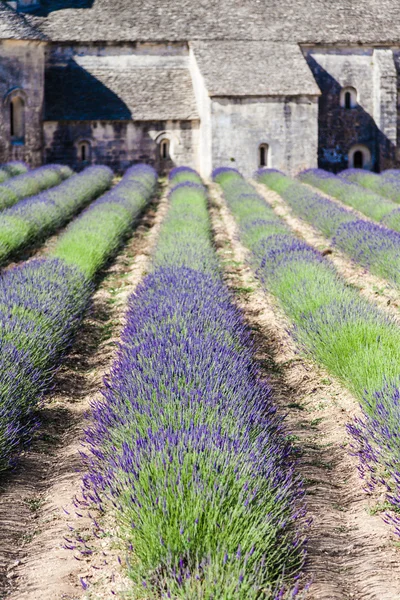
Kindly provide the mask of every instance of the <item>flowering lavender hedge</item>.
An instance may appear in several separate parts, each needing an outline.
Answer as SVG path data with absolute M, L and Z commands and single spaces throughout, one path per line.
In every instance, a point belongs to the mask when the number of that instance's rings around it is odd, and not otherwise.
M 7 270 L 0 278 L 0 473 L 14 463 L 23 444 L 27 442 L 37 426 L 35 411 L 45 391 L 49 389 L 55 373 L 79 326 L 94 288 L 92 277 L 96 274 L 91 267 L 90 276 L 80 268 L 86 253 L 87 261 L 91 260 L 92 244 L 98 244 L 98 239 L 88 237 L 82 244 L 79 255 L 76 245 L 77 265 L 69 258 L 68 263 L 60 258 L 51 257 L 41 260 L 33 260 L 15 268 Z M 119 198 L 121 205 L 125 199 L 129 206 L 134 194 L 148 200 L 151 187 L 146 180 L 153 175 L 153 188 L 156 177 L 154 171 L 139 167 L 135 170 L 137 177 L 137 186 L 131 172 L 111 194 Z M 102 260 L 97 263 L 101 267 L 108 257 L 107 253 L 115 250 L 115 233 L 111 214 L 110 229 L 106 228 L 108 215 L 105 211 L 100 213 L 93 210 L 92 215 L 105 221 L 102 233 L 104 238 L 110 237 L 113 243 L 107 246 L 105 239 L 101 240 Z M 91 173 L 97 173 L 97 178 L 109 181 L 110 171 L 97 168 Z M 100 201 L 106 202 L 107 193 Z M 91 225 L 96 229 L 96 218 Z M 100 253 L 94 248 L 97 258 Z M 132 227 L 132 218 L 128 222 Z M 133 195 L 129 188 L 134 189 Z
M 399 419 L 400 367 L 400 331 L 397 324 L 359 296 L 355 289 L 345 284 L 328 261 L 320 254 L 298 238 L 281 222 L 271 209 L 237 171 L 224 172 L 213 175 L 222 187 L 229 206 L 238 223 L 242 240 L 251 252 L 251 261 L 263 285 L 277 297 L 293 324 L 293 335 L 307 352 L 336 376 L 359 398 L 365 416 L 352 430 L 361 462 L 361 474 L 372 471 L 371 485 L 378 480 L 377 473 L 388 490 L 388 499 L 396 509 L 400 504 L 400 477 L 399 468 L 400 450 L 398 441 Z M 351 227 L 350 222 L 340 227 Z
M 273 405 L 269 388 L 258 379 L 252 356 L 251 343 L 240 312 L 236 309 L 222 280 L 212 243 L 205 190 L 194 171 L 172 173 L 169 211 L 161 232 L 151 271 L 131 298 L 117 358 L 106 384 L 102 400 L 93 403 L 93 424 L 87 432 L 88 456 L 88 473 L 84 481 L 86 498 L 105 508 L 111 499 L 116 511 L 120 535 L 127 549 L 129 572 L 137 597 L 183 598 L 278 599 L 297 596 L 298 585 L 292 582 L 303 562 L 304 546 L 295 523 L 303 514 L 301 485 L 294 473 L 291 449 Z
M 10 178 L 26 173 L 29 170 L 25 163 L 18 161 L 14 161 L 0 165 L 0 184 Z
M 340 172 L 340 178 L 344 178 L 346 180 L 357 184 L 380 195 L 390 199 L 397 203 L 400 203 L 400 180 L 396 179 L 396 177 L 392 175 L 391 176 L 387 175 L 384 177 L 375 173 L 361 169 L 348 169 Z
M 54 188 L 45 191 L 36 196 L 25 198 L 10 208 L 5 210 L 1 214 L 0 243 L 0 266 L 12 255 L 36 241 L 43 239 L 61 227 L 73 217 L 75 213 L 84 207 L 92 200 L 107 190 L 111 184 L 113 175 L 112 171 L 108 167 L 94 166 L 88 168 L 79 174 L 73 176 Z
M 357 262 L 366 267 L 379 276 L 387 279 L 396 285 L 400 285 L 400 233 L 360 219 L 352 212 L 315 192 L 306 186 L 278 171 L 267 169 L 261 169 L 257 175 L 259 180 L 282 195 L 296 213 L 333 240 L 335 244 Z
M 383 171 L 381 174 L 382 179 L 389 179 L 400 180 L 400 169 L 390 169 Z
M 119 248 L 125 236 L 131 231 L 134 222 L 148 202 L 154 192 L 157 180 L 157 174 L 153 168 L 144 164 L 139 164 L 128 169 L 120 183 L 109 192 L 90 205 L 79 218 L 72 222 L 60 238 L 54 250 L 54 256 L 61 258 L 68 263 L 78 266 L 88 277 L 92 277 Z
M 352 207 L 374 220 L 380 222 L 388 215 L 398 207 L 389 199 L 379 195 L 375 192 L 362 187 L 353 182 L 328 172 L 321 169 L 310 169 L 302 172 L 298 175 L 298 179 L 320 189 L 326 193 L 339 199 L 344 203 Z
M 57 185 L 62 181 L 72 175 L 72 171 L 67 167 L 59 165 L 47 165 L 39 168 L 9 179 L 0 186 L 0 211 L 14 204 L 23 198 L 37 194 L 44 190 Z
M 28 442 L 31 435 L 37 427 L 35 411 L 45 390 L 49 387 L 53 376 L 75 333 L 87 306 L 93 285 L 75 268 L 54 260 L 35 260 L 5 272 L 0 278 L 0 472 L 12 465 L 21 448 L 21 443 Z

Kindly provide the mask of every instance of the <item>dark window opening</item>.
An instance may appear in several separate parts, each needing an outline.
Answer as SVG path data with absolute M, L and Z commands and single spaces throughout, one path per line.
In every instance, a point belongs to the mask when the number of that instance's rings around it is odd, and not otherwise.
M 85 162 L 89 160 L 90 158 L 90 144 L 87 142 L 82 142 L 79 144 L 78 151 L 78 155 L 81 162 Z
M 14 137 L 14 105 L 12 101 L 10 104 L 10 127 L 11 137 Z
M 345 108 L 347 109 L 351 109 L 351 94 L 348 90 L 345 94 Z
M 163 160 L 167 160 L 169 157 L 169 141 L 167 140 L 163 140 L 160 145 L 160 151 L 161 157 Z
M 354 168 L 357 168 L 362 169 L 364 165 L 364 157 L 362 151 L 359 150 L 354 153 Z
M 263 144 L 259 147 L 259 167 L 267 167 L 268 163 L 268 146 L 269 145 Z
M 12 142 L 17 143 L 24 143 L 25 131 L 25 109 L 23 99 L 17 96 L 11 99 L 9 107 L 10 113 L 10 133 Z

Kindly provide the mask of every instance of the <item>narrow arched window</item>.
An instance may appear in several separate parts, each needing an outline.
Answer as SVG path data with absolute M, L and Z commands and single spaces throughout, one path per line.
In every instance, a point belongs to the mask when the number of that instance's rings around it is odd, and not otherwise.
M 340 96 L 340 103 L 341 107 L 347 109 L 351 109 L 357 107 L 358 103 L 357 94 L 357 90 L 353 87 L 346 87 L 341 89 Z
M 259 154 L 258 161 L 259 167 L 267 167 L 268 165 L 268 160 L 269 148 L 268 144 L 261 144 L 259 147 Z
M 14 96 L 10 101 L 10 129 L 11 141 L 14 143 L 24 143 L 25 133 L 25 105 L 23 99 L 19 96 Z
M 90 160 L 91 148 L 90 143 L 86 141 L 84 141 L 79 143 L 78 148 L 78 157 L 81 162 L 86 162 Z
M 364 166 L 364 156 L 362 151 L 361 150 L 357 150 L 354 154 L 353 162 L 354 164 L 354 168 L 362 169 Z
M 160 156 L 162 160 L 166 160 L 169 159 L 170 155 L 169 139 L 163 139 L 160 144 Z

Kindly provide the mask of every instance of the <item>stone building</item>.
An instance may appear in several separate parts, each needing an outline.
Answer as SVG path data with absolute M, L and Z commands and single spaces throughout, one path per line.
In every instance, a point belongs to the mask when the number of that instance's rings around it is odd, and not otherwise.
M 136 161 L 147 161 L 162 170 L 181 163 L 193 166 L 207 177 L 215 166 L 233 165 L 249 176 L 260 166 L 270 166 L 293 174 L 304 168 L 319 166 L 334 171 L 353 166 L 379 170 L 400 165 L 400 152 L 397 146 L 399 119 L 398 97 L 400 64 L 400 4 L 389 0 L 290 0 L 179 0 L 29 0 L 0 1 L 0 162 L 21 158 L 33 165 L 56 161 L 78 169 L 91 163 L 104 163 L 119 171 Z

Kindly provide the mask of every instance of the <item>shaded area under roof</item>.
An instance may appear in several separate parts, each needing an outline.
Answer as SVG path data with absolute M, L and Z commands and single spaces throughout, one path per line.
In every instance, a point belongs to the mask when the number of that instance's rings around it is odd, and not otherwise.
M 30 25 L 25 16 L 19 14 L 4 2 L 0 0 L 0 40 L 14 39 L 21 40 L 42 40 L 46 39 L 44 34 Z
M 79 57 L 64 66 L 51 66 L 46 71 L 45 96 L 45 120 L 134 120 L 138 121 L 165 120 L 192 120 L 198 118 L 190 74 L 187 68 L 165 64 L 162 68 L 149 65 L 145 58 L 135 56 L 113 57 L 88 56 Z
M 143 40 L 166 41 L 191 40 L 260 40 L 280 42 L 342 43 L 374 43 L 395 42 L 400 39 L 400 2 L 391 0 L 301 0 L 145 0 L 94 0 L 42 0 L 45 13 L 49 16 L 32 17 L 34 21 L 41 30 L 52 39 L 58 41 L 130 41 Z M 73 6 L 87 6 L 87 8 L 70 8 Z
M 242 42 L 225 41 L 221 42 L 194 42 L 190 44 L 203 77 L 210 96 L 254 96 L 316 95 L 320 95 L 320 91 L 300 49 L 297 44 L 291 44 L 256 42 Z

